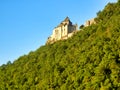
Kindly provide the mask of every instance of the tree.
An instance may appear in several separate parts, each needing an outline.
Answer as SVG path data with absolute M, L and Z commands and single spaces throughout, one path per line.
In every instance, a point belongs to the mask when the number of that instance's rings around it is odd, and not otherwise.
M 78 28 L 80 29 L 83 29 L 84 25 L 82 25 Z

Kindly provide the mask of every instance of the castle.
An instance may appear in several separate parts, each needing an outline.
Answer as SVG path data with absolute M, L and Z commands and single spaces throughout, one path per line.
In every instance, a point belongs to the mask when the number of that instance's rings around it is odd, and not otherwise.
M 72 23 L 69 18 L 70 17 L 66 17 L 64 20 L 64 21 L 61 22 L 58 26 L 54 28 L 52 35 L 49 37 L 48 38 L 47 43 L 46 41 L 47 44 L 57 42 L 55 41 L 67 39 L 73 35 L 77 30 L 77 24 L 72 24 Z M 96 24 L 95 20 L 93 19 L 89 20 L 88 19 L 84 25 L 84 27 L 91 26 L 89 25 Z
M 69 18 L 70 17 L 66 17 L 64 21 L 61 22 L 58 26 L 54 28 L 52 35 L 49 37 L 48 38 L 47 43 L 51 43 L 55 42 L 59 40 L 63 40 L 68 38 L 72 36 L 73 35 L 73 31 L 74 33 L 77 29 L 77 24 L 73 25 Z

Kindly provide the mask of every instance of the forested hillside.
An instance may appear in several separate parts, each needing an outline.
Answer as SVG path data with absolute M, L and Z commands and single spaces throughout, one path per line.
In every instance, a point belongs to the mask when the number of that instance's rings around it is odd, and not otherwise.
M 33 52 L 31 52 L 27 55 L 22 56 L 20 57 L 12 63 L 7 63 L 6 65 L 2 65 L 0 68 L 0 90 L 120 90 L 120 0 L 117 1 L 119 2 L 115 3 L 109 3 L 103 10 L 98 12 L 95 20 L 96 20 L 97 24 L 96 24 L 86 27 L 79 31 L 72 37 L 68 39 L 63 41 L 59 41 L 53 44 L 45 45 L 40 47 L 40 48 Z

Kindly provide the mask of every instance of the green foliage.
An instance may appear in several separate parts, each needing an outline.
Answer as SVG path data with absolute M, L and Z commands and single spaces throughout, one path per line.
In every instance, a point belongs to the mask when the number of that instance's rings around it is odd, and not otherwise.
M 85 28 L 84 27 L 84 25 L 82 25 L 78 28 L 81 29 Z
M 74 36 L 68 39 L 63 41 L 59 41 L 53 44 L 42 46 L 34 52 L 31 52 L 27 55 L 22 56 L 20 57 L 15 61 L 13 63 L 9 62 L 5 65 L 0 66 L 0 90 L 120 90 L 120 21 L 119 23 L 120 17 L 120 7 L 119 0 L 118 1 L 118 3 L 110 3 L 106 6 L 104 10 L 97 13 L 98 17 L 96 18 L 97 24 L 89 26 L 90 27 L 85 27 L 74 35 Z

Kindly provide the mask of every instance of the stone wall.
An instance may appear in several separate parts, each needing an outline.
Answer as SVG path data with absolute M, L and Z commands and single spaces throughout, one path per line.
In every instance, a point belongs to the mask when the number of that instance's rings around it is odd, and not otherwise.
M 85 23 L 85 27 L 88 26 L 93 25 L 91 24 L 96 24 L 94 17 L 93 19 L 87 20 Z

